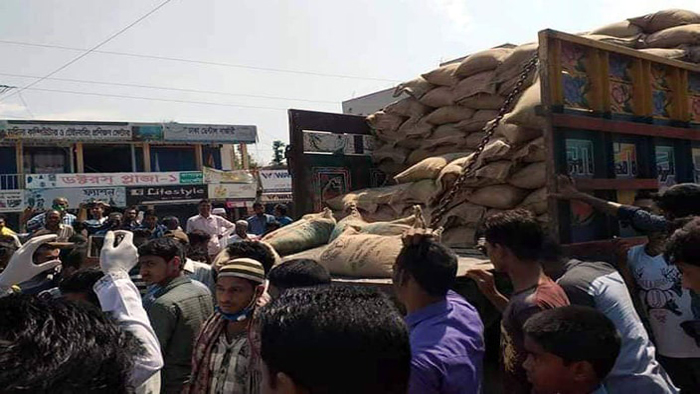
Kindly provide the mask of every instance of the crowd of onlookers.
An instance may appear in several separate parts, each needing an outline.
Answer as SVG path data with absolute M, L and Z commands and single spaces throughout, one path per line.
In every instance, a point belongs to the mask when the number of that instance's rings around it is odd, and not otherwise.
M 439 232 L 416 228 L 403 235 L 404 246 L 393 267 L 393 300 L 377 289 L 332 284 L 328 271 L 316 261 L 303 259 L 281 262 L 274 249 L 257 238 L 292 221 L 280 205 L 271 216 L 257 203 L 251 218 L 233 223 L 218 214 L 207 199 L 198 204 L 198 214 L 188 219 L 183 230 L 177 217 L 158 218 L 154 211 L 131 208 L 105 215 L 106 205 L 95 203 L 69 216 L 65 199 L 56 199 L 53 208 L 26 221 L 30 236 L 15 235 L 0 219 L 0 292 L 0 392 L 15 393 L 392 393 L 480 393 L 484 391 L 485 328 L 477 309 L 454 290 L 459 258 L 439 241 Z M 606 263 L 570 259 L 528 210 L 509 210 L 486 217 L 477 230 L 478 246 L 498 272 L 508 277 L 512 290 L 497 286 L 494 271 L 472 267 L 467 273 L 487 299 L 502 313 L 500 343 L 503 393 L 577 394 L 582 393 L 700 393 L 700 306 L 696 292 L 700 290 L 700 218 L 700 185 L 679 184 L 657 195 L 641 192 L 630 206 L 602 200 L 578 191 L 569 179 L 561 177 L 556 198 L 582 201 L 630 226 L 646 238 L 636 246 L 628 239 L 615 241 L 618 259 Z M 100 237 L 103 241 L 94 253 L 90 244 Z

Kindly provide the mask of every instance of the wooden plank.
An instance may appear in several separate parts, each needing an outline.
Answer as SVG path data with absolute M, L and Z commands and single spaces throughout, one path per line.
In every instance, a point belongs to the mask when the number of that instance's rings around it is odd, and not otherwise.
M 610 80 L 609 71 L 609 52 L 601 51 L 599 57 L 601 85 L 602 96 L 601 105 L 601 112 L 610 112 L 611 110 Z
M 658 179 L 597 179 L 577 178 L 576 181 L 577 188 L 581 190 L 628 190 L 651 189 L 658 189 Z
M 679 108 L 679 114 L 678 119 L 688 123 L 690 120 L 689 102 L 688 83 L 688 72 L 685 70 L 678 70 L 678 84 L 676 93 L 676 103 Z
M 552 115 L 552 124 L 556 127 L 579 129 L 594 130 L 613 133 L 657 137 L 700 141 L 700 130 L 696 129 L 683 128 L 661 125 L 656 125 L 624 121 L 618 121 L 599 118 L 554 113 Z
M 607 80 L 607 74 L 602 73 L 600 61 L 602 51 L 592 48 L 588 48 L 587 52 L 588 54 L 587 74 L 591 88 L 590 96 L 589 108 L 594 111 L 601 112 L 603 111 L 603 97 L 605 96 L 603 88 L 603 80 Z

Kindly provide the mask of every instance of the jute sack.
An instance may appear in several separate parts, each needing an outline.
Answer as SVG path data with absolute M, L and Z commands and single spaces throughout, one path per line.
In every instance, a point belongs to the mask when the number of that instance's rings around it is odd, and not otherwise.
M 305 215 L 299 220 L 272 232 L 263 237 L 262 241 L 269 243 L 280 255 L 286 255 L 299 252 L 313 248 L 328 242 L 331 233 L 336 223 L 334 218 L 330 209 L 324 208 L 323 212 L 316 214 L 311 214 Z
M 516 145 L 521 144 L 542 136 L 543 132 L 542 128 L 529 128 L 520 126 L 516 124 L 501 122 L 496 128 L 495 135 L 504 137 L 509 144 Z
M 402 148 L 391 146 L 393 145 L 385 145 L 380 148 L 372 152 L 372 158 L 375 163 L 380 163 L 384 161 L 392 161 L 396 163 L 404 163 L 408 155 L 408 151 Z
M 460 78 L 465 78 L 486 71 L 492 70 L 499 66 L 503 61 L 513 51 L 509 48 L 495 48 L 475 53 L 465 58 L 459 65 L 454 72 L 454 75 Z
M 587 34 L 589 35 L 583 35 L 584 38 L 592 39 L 593 40 L 630 48 L 637 48 L 641 46 L 641 35 L 639 36 L 629 37 L 625 38 L 613 37 L 605 35 Z
M 469 156 L 469 153 L 463 152 L 458 152 L 427 158 L 394 177 L 395 183 L 407 183 L 414 182 L 425 179 L 436 179 L 440 173 L 440 171 L 452 161 L 461 157 Z
M 384 205 L 380 205 L 376 211 L 372 213 L 366 212 L 362 212 L 364 219 L 370 222 L 385 222 L 394 220 L 401 215 L 397 215 L 393 208 L 387 204 L 382 204 Z
M 483 130 L 487 123 L 494 119 L 498 115 L 498 111 L 494 110 L 477 110 L 471 118 L 463 121 L 456 124 L 456 127 L 466 132 L 472 132 L 479 131 Z
M 397 163 L 392 161 L 385 160 L 378 165 L 377 168 L 389 177 L 393 177 L 395 175 L 400 173 L 406 169 L 406 165 L 401 163 Z
M 427 122 L 425 117 L 423 118 L 417 118 L 413 117 L 406 120 L 397 130 L 398 134 L 404 137 L 413 136 L 417 137 L 421 137 L 429 135 L 432 131 L 433 126 Z
M 512 156 L 512 160 L 527 163 L 532 163 L 545 161 L 546 155 L 545 157 L 544 137 L 540 137 L 535 139 L 516 151 Z
M 418 149 L 413 150 L 406 159 L 406 163 L 409 165 L 414 165 L 427 158 L 452 153 L 462 152 L 471 153 L 471 151 L 465 148 L 456 148 L 453 146 L 445 145 L 443 146 L 438 146 L 431 149 L 424 148 L 422 147 Z
M 473 187 L 483 187 L 505 183 L 514 163 L 506 160 L 502 160 L 488 163 L 476 169 L 474 175 L 465 179 L 463 186 L 468 188 Z M 442 170 L 436 181 L 436 187 L 435 200 L 437 200 L 452 187 L 459 176 L 464 171 L 466 160 L 459 159 L 452 162 Z M 465 159 L 470 160 L 470 158 Z
M 480 94 L 496 94 L 496 88 L 493 83 L 494 71 L 486 71 L 471 76 L 461 81 L 456 85 L 454 87 L 454 100 L 458 102 L 475 95 Z
M 700 14 L 691 11 L 679 9 L 668 9 L 638 17 L 627 19 L 633 24 L 640 27 L 645 33 L 653 33 L 670 28 L 683 25 L 696 24 L 700 23 Z
M 411 215 L 400 219 L 386 222 L 376 222 L 370 223 L 365 220 L 360 212 L 356 207 L 352 207 L 348 216 L 338 222 L 331 234 L 329 242 L 334 240 L 349 226 L 356 228 L 362 233 L 366 234 L 385 235 L 401 235 L 417 223 L 422 223 L 422 209 L 418 206 L 413 206 Z
M 459 67 L 459 63 L 453 63 L 438 68 L 422 75 L 425 80 L 434 85 L 443 86 L 451 86 L 457 83 L 460 80 L 454 75 L 454 71 Z
M 626 20 L 611 24 L 610 24 L 594 30 L 589 34 L 604 35 L 623 38 L 628 37 L 638 36 L 643 33 L 642 28 Z
M 508 158 L 512 152 L 511 145 L 501 139 L 495 138 L 497 139 L 493 139 L 486 145 L 479 158 L 479 165 L 489 162 Z
M 401 116 L 393 114 L 386 113 L 383 111 L 378 111 L 368 116 L 367 119 L 368 122 L 373 128 L 381 130 L 397 130 L 401 125 L 404 122 L 405 118 Z
M 458 104 L 469 108 L 478 109 L 495 110 L 499 109 L 505 102 L 505 98 L 497 94 L 490 94 L 481 93 L 465 98 L 459 101 Z
M 700 46 L 690 46 L 692 47 L 687 47 L 685 48 L 687 60 L 693 63 L 700 63 Z
M 497 85 L 498 85 L 497 94 L 505 97 L 512 92 L 519 80 L 519 76 L 517 73 L 515 76 L 502 82 L 498 82 Z M 528 74 L 521 87 L 520 94 L 521 95 L 523 91 L 533 84 L 537 78 L 537 72 L 533 71 Z
M 435 86 L 431 84 L 422 77 L 418 77 L 410 81 L 405 82 L 398 85 L 395 89 L 393 96 L 397 97 L 404 93 L 405 93 L 417 99 L 419 99 L 427 92 Z
M 401 192 L 393 194 L 389 205 L 397 212 L 403 211 L 403 207 L 408 205 L 412 206 L 416 204 L 420 204 L 427 205 L 432 197 L 435 193 L 437 187 L 435 181 L 431 179 L 425 179 L 416 182 L 410 183 L 408 188 Z
M 683 60 L 687 57 L 687 51 L 683 49 L 676 49 L 654 48 L 648 48 L 646 49 L 641 49 L 640 51 L 645 53 L 670 59 Z
M 441 242 L 445 245 L 449 247 L 469 247 L 475 245 L 474 238 L 476 233 L 476 229 L 472 226 L 461 226 L 459 227 L 449 228 L 444 231 L 442 235 Z
M 545 124 L 544 118 L 536 114 L 536 107 L 541 104 L 540 85 L 539 81 L 538 81 L 527 89 L 523 94 L 512 111 L 504 116 L 503 122 L 511 124 L 516 124 L 526 128 L 537 129 L 542 129 Z
M 454 104 L 454 93 L 451 87 L 441 86 L 431 90 L 421 97 L 420 102 L 425 105 L 433 108 L 446 107 Z
M 508 185 L 494 185 L 481 188 L 472 193 L 468 198 L 469 201 L 475 204 L 491 208 L 506 209 L 511 209 L 518 205 L 525 197 L 528 193 L 528 191 Z
M 454 105 L 452 106 L 442 107 L 437 109 L 424 117 L 423 121 L 430 124 L 437 125 L 452 123 L 456 123 L 472 117 L 475 111 L 471 109 Z
M 344 276 L 368 278 L 372 277 L 379 278 L 390 278 L 392 274 L 392 267 L 403 246 L 401 235 L 389 236 L 366 234 L 361 234 L 356 228 L 348 227 L 339 237 L 329 244 L 319 258 L 319 263 L 327 268 L 331 274 Z
M 407 97 L 390 104 L 384 108 L 384 112 L 401 116 L 419 118 L 431 111 L 431 108 L 423 104 L 418 100 L 412 97 Z
M 362 189 L 345 194 L 326 201 L 326 204 L 332 209 L 338 211 L 347 211 L 353 206 L 359 209 L 373 214 L 381 204 L 386 204 L 390 201 L 392 194 L 399 192 L 409 186 L 405 185 L 393 185 L 391 186 L 368 189 Z
M 420 135 L 415 136 L 411 135 L 401 139 L 396 143 L 397 147 L 405 148 L 411 150 L 417 149 L 424 145 L 424 141 Z
M 535 215 L 539 215 L 543 214 L 547 212 L 547 194 L 546 187 L 543 187 L 529 194 L 521 203 L 518 207 L 532 211 Z
M 539 162 L 537 163 L 530 164 L 515 172 L 508 180 L 508 184 L 524 189 L 537 189 L 545 186 L 546 180 L 546 162 Z
M 478 146 L 482 141 L 486 134 L 485 132 L 476 132 L 469 134 L 469 135 L 466 139 L 466 144 L 467 148 L 472 149 L 476 149 Z
M 464 202 L 455 206 L 446 213 L 445 214 L 437 225 L 447 228 L 466 225 L 475 225 L 481 221 L 486 211 L 486 208 L 466 202 Z
M 531 43 L 527 44 L 521 45 L 513 49 L 509 56 L 503 61 L 504 62 L 495 69 L 494 82 L 501 83 L 518 77 L 522 70 L 524 65 L 531 59 L 538 49 L 538 43 Z
M 467 139 L 466 135 L 454 135 L 454 136 L 437 139 L 433 138 L 429 138 L 424 141 L 422 146 L 427 150 L 431 151 L 435 151 L 443 147 L 451 147 L 453 152 L 459 151 L 465 149 L 467 146 Z
M 700 45 L 700 23 L 695 24 L 672 27 L 647 36 L 644 42 L 646 48 L 672 48 L 684 45 L 692 46 L 696 45 Z
M 326 249 L 327 245 L 323 245 L 318 247 L 301 252 L 289 255 L 282 258 L 282 262 L 292 261 L 290 260 L 305 259 L 312 260 L 318 262 L 322 253 Z
M 435 127 L 429 138 L 433 138 L 437 139 L 446 137 L 450 137 L 456 135 L 462 135 L 466 137 L 466 134 L 461 130 L 456 127 L 455 128 L 455 124 L 445 124 Z

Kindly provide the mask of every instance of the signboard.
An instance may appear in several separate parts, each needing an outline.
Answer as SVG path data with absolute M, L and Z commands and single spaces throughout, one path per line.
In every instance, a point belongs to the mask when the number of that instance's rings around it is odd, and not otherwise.
M 208 184 L 231 183 L 255 183 L 255 178 L 249 171 L 245 170 L 223 171 L 207 167 L 203 167 L 203 171 L 204 183 Z
M 659 189 L 662 190 L 676 184 L 675 177 L 675 152 L 673 146 L 656 146 L 655 150 L 657 173 L 659 185 Z
M 257 142 L 257 127 L 249 125 L 217 125 L 197 124 L 163 123 L 164 133 L 164 140 L 169 141 L 199 142 L 210 143 L 253 143 Z
M 262 185 L 263 193 L 291 193 L 292 189 L 292 181 L 291 174 L 285 169 L 281 170 L 260 170 L 260 180 Z
M 113 125 L 105 124 L 99 125 L 91 124 L 53 124 L 31 123 L 9 123 L 5 122 L 0 128 L 0 136 L 3 139 L 18 140 L 42 140 L 65 141 L 129 141 L 132 137 L 132 130 L 130 124 Z
M 635 178 L 638 172 L 637 165 L 636 145 L 632 143 L 613 143 L 615 170 L 616 178 Z
M 261 197 L 260 202 L 265 204 L 272 203 L 284 203 L 293 201 L 293 196 L 291 192 L 287 193 L 282 193 L 262 194 Z
M 169 185 L 194 184 L 202 184 L 202 172 L 192 171 L 194 172 L 161 172 L 139 173 L 107 173 L 85 174 L 32 174 L 26 175 L 25 184 L 27 189 L 48 188 L 59 188 L 109 186 Z
M 24 210 L 26 204 L 24 202 L 24 190 L 2 190 L 0 193 L 0 212 L 20 212 Z
M 159 141 L 163 140 L 163 128 L 161 124 L 156 125 L 150 124 L 132 124 L 133 140 L 136 141 Z
M 566 151 L 569 175 L 576 177 L 593 177 L 595 172 L 594 155 L 594 146 L 592 141 L 579 139 L 565 139 Z
M 126 198 L 128 206 L 144 204 L 151 202 L 180 202 L 188 200 L 200 200 L 207 197 L 207 187 L 204 185 L 181 185 L 177 186 L 158 186 L 130 187 L 126 188 Z
M 92 200 L 98 200 L 106 202 L 111 206 L 122 207 L 127 207 L 125 187 L 95 187 L 93 188 L 59 188 L 37 189 L 30 189 L 26 190 L 26 205 L 37 210 L 42 210 L 50 208 L 54 199 L 60 197 L 68 199 L 70 209 L 78 209 L 81 203 L 86 203 Z
M 253 184 L 210 184 L 208 187 L 209 198 L 217 200 L 234 199 L 246 199 L 253 200 L 256 198 L 257 190 L 257 185 Z

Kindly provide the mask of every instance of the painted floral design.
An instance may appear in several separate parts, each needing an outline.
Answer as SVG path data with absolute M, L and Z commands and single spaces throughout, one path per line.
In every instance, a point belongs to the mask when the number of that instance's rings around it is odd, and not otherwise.
M 570 44 L 566 44 L 562 43 L 561 52 L 561 61 L 562 69 L 567 71 L 571 71 L 584 72 L 586 71 L 585 62 L 584 64 L 585 53 L 582 47 L 576 45 Z
M 609 59 L 609 77 L 622 81 L 631 82 L 631 78 L 628 72 L 631 65 L 631 60 L 628 58 L 622 56 L 618 56 L 611 53 Z
M 633 114 L 632 99 L 632 86 L 628 84 L 617 82 L 612 82 L 611 80 L 610 86 L 611 104 L 611 108 L 612 112 L 622 113 L 626 113 Z
M 669 114 L 667 108 L 669 105 L 671 100 L 670 97 L 670 92 L 662 90 L 656 90 L 652 92 L 653 111 L 653 115 L 658 116 L 669 117 Z
M 652 85 L 654 89 L 670 89 L 668 82 L 667 74 L 667 70 L 665 66 L 657 64 L 653 64 L 651 68 L 652 78 Z
M 688 76 L 688 88 L 689 92 L 696 94 L 700 94 L 700 74 L 696 73 L 689 73 Z
M 689 107 L 690 117 L 692 121 L 696 122 L 700 122 L 700 96 L 691 96 L 689 100 Z
M 589 108 L 588 100 L 586 96 L 589 90 L 589 80 L 584 76 L 575 76 L 565 73 L 563 76 L 564 93 L 565 105 L 578 108 Z

